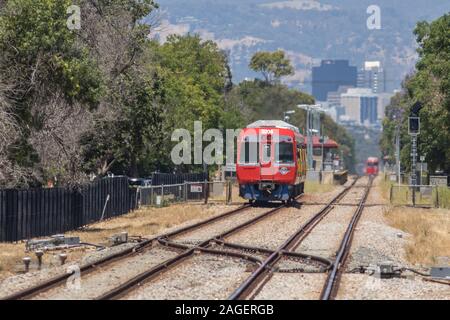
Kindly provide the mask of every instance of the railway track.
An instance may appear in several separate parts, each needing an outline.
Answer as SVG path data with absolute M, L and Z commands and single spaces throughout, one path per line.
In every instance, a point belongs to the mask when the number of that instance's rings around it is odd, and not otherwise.
M 327 278 L 324 288 L 321 294 L 321 300 L 328 300 L 333 299 L 336 297 L 339 287 L 343 272 L 344 272 L 348 256 L 350 252 L 351 244 L 356 227 L 364 209 L 367 198 L 371 187 L 373 182 L 373 178 L 370 178 L 369 182 L 366 188 L 364 195 L 360 201 L 358 206 L 350 222 L 342 240 L 335 260 L 333 264 L 333 267 Z
M 151 250 L 155 243 L 162 237 L 167 238 L 186 233 L 202 228 L 222 220 L 234 217 L 235 216 L 253 207 L 249 203 L 238 208 L 213 217 L 209 219 L 181 228 L 167 234 L 143 241 L 131 248 L 109 256 L 98 261 L 87 264 L 80 268 L 80 275 L 85 276 L 119 262 L 135 257 L 140 254 L 144 253 L 148 250 Z M 71 272 L 57 276 L 39 284 L 12 294 L 2 299 L 3 300 L 19 300 L 30 299 L 38 295 L 57 287 L 64 285 L 66 281 L 75 273 Z
M 353 188 L 357 188 L 361 187 L 357 183 L 359 179 L 355 179 L 352 184 L 345 189 L 333 199 L 321 210 L 310 219 L 275 251 L 273 251 L 270 255 L 256 271 L 237 289 L 233 293 L 228 299 L 233 300 L 254 299 L 272 277 L 277 269 L 276 266 L 282 259 L 292 253 L 293 250 L 300 245 L 303 241 L 312 231 L 327 215 L 334 208 L 340 203 Z M 372 181 L 371 179 L 368 185 L 364 187 L 365 189 L 364 195 L 360 201 L 346 232 L 336 258 L 332 265 L 332 267 L 321 295 L 322 299 L 331 299 L 337 291 L 340 279 L 350 247 L 352 236 L 356 225 L 362 212 Z M 223 244 L 239 248 L 239 245 L 234 245 L 225 243 Z
M 119 299 L 133 294 L 136 289 L 147 283 L 171 270 L 176 271 L 175 267 L 186 263 L 199 254 L 241 260 L 253 265 L 252 270 L 256 270 L 231 294 L 230 299 L 253 299 L 269 280 L 274 273 L 289 273 L 314 272 L 324 274 L 329 271 L 327 282 L 322 295 L 325 300 L 333 297 L 338 287 L 342 270 L 340 266 L 344 265 L 351 242 L 351 237 L 367 197 L 367 192 L 357 208 L 359 215 L 354 217 L 344 237 L 345 244 L 341 245 L 335 262 L 326 258 L 293 251 L 324 218 L 332 210 L 338 205 L 353 188 L 358 188 L 357 179 L 304 224 L 277 249 L 227 242 L 234 235 L 247 232 L 249 228 L 262 222 L 268 223 L 268 218 L 274 217 L 289 206 L 285 205 L 277 206 L 257 215 L 253 212 L 248 220 L 241 222 L 237 217 L 242 213 L 252 208 L 249 204 L 206 220 L 142 242 L 132 248 L 106 258 L 97 262 L 81 267 L 81 277 L 92 273 L 100 279 L 107 273 L 107 268 L 112 268 L 117 264 L 128 263 L 153 250 L 166 250 L 171 252 L 171 256 L 135 275 L 130 273 L 125 281 L 120 281 L 120 285 L 110 290 L 105 290 L 91 298 L 101 300 Z M 38 298 L 63 286 L 72 274 L 63 274 L 48 281 L 6 297 L 9 300 Z M 221 230 L 213 235 L 206 238 L 204 236 L 213 233 L 210 229 L 214 230 L 223 225 L 228 225 L 227 219 L 234 219 L 234 226 L 230 228 Z M 287 259 L 295 262 L 297 267 L 289 269 L 276 267 L 279 262 Z M 197 234 L 204 234 L 195 241 L 188 241 Z
M 127 263 L 133 259 L 151 252 L 156 248 L 166 248 L 173 251 L 178 251 L 175 257 L 165 260 L 161 263 L 123 283 L 123 284 L 103 295 L 96 297 L 98 299 L 111 299 L 126 293 L 128 289 L 132 290 L 133 286 L 150 279 L 191 257 L 195 253 L 202 253 L 212 255 L 224 256 L 243 259 L 254 264 L 262 264 L 261 260 L 256 259 L 252 256 L 244 253 L 219 250 L 214 250 L 215 240 L 219 241 L 224 237 L 239 232 L 248 227 L 278 212 L 287 207 L 286 205 L 277 206 L 274 208 L 235 226 L 224 232 L 223 231 L 207 240 L 201 242 L 193 247 L 188 245 L 171 241 L 184 235 L 194 233 L 229 219 L 237 220 L 239 214 L 254 207 L 250 205 L 244 205 L 244 206 L 209 219 L 145 241 L 132 248 L 106 258 L 100 261 L 83 266 L 80 271 L 82 278 L 93 273 L 106 273 L 107 268 L 112 268 L 117 264 Z M 63 288 L 71 274 L 63 274 L 47 281 L 13 294 L 5 298 L 7 300 L 30 299 L 36 298 L 49 292 L 53 289 Z
M 230 250 L 216 249 L 215 246 L 222 243 L 225 238 L 242 231 L 265 219 L 270 217 L 275 214 L 280 212 L 288 207 L 287 205 L 280 205 L 272 209 L 230 229 L 193 246 L 173 241 L 171 239 L 180 234 L 172 234 L 158 239 L 160 244 L 168 247 L 185 250 L 181 254 L 133 278 L 101 296 L 96 299 L 101 300 L 108 300 L 119 299 L 124 297 L 146 283 L 168 271 L 191 258 L 197 253 L 201 253 L 205 254 L 243 259 L 258 265 L 262 264 L 263 261 L 254 257 L 254 255 L 240 252 L 237 250 Z M 315 261 L 319 264 L 327 264 L 326 260 L 319 258 Z M 264 248 L 259 251 L 264 254 Z M 303 257 L 300 253 L 297 257 Z

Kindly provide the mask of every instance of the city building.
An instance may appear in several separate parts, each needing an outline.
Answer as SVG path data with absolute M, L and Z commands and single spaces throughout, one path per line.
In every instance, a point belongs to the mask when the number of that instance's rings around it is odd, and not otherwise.
M 358 71 L 357 80 L 357 88 L 371 88 L 374 93 L 382 93 L 386 92 L 386 79 L 385 72 L 381 65 L 380 61 L 366 61 L 363 68 Z
M 385 114 L 385 108 L 389 105 L 394 94 L 390 93 L 381 93 L 379 94 L 378 95 L 378 109 L 377 111 L 379 120 L 382 120 Z
M 348 60 L 322 60 L 321 65 L 312 69 L 312 95 L 319 101 L 327 101 L 327 96 L 329 92 L 334 92 L 338 91 L 339 87 L 342 86 L 357 87 L 357 67 L 350 66 Z
M 377 123 L 379 119 L 378 112 L 379 107 L 378 100 L 378 95 L 373 93 L 372 89 L 368 88 L 349 88 L 346 93 L 341 94 L 341 104 L 345 111 L 345 119 L 348 121 L 353 121 L 358 124 L 363 125 L 372 125 Z
M 352 87 L 346 86 L 339 86 L 339 87 L 337 91 L 329 92 L 327 95 L 327 100 L 326 104 L 328 107 L 330 111 L 329 113 L 334 115 L 333 120 L 337 122 L 340 120 L 341 116 L 345 116 L 345 110 L 342 106 L 341 101 L 341 96 L 342 94 L 347 92 L 347 90 Z

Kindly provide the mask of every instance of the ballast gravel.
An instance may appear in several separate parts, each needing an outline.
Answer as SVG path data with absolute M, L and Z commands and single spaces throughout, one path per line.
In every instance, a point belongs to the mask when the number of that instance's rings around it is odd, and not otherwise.
M 274 274 L 274 275 L 258 294 L 255 298 L 255 300 L 312 300 L 319 299 L 322 288 L 326 278 L 326 274 L 278 274 Z
M 4 298 L 14 293 L 37 285 L 50 279 L 67 273 L 68 272 L 72 272 L 73 268 L 81 267 L 85 265 L 99 261 L 107 257 L 131 248 L 137 244 L 129 243 L 125 244 L 109 248 L 99 251 L 93 251 L 86 255 L 77 263 L 69 263 L 63 266 L 44 268 L 40 271 L 31 272 L 14 276 L 7 278 L 0 283 L 0 298 Z
M 398 278 L 390 279 L 382 279 L 372 276 L 356 274 L 344 274 L 342 278 L 340 289 L 338 293 L 337 299 L 344 300 L 450 300 L 450 286 L 423 281 L 419 276 L 412 279 L 402 279 Z
M 218 300 L 227 299 L 231 294 L 249 275 L 248 268 L 253 269 L 253 265 L 250 265 L 241 259 L 202 254 L 193 257 L 153 279 L 147 283 L 143 283 L 141 287 L 127 295 L 122 299 L 131 300 L 203 300 L 207 299 Z
M 170 249 L 161 247 L 155 247 L 146 252 L 139 254 L 132 258 L 112 264 L 80 278 L 78 283 L 69 281 L 66 285 L 52 289 L 35 297 L 35 299 L 42 300 L 87 300 L 94 299 L 111 290 L 130 279 L 145 271 L 174 257 L 179 253 Z
M 261 221 L 256 224 L 229 237 L 225 240 L 228 242 L 274 250 L 281 246 L 289 237 L 301 228 L 301 227 L 306 221 L 323 208 L 323 206 L 303 206 L 300 208 L 288 208 L 276 213 L 270 217 Z
M 294 251 L 330 259 L 334 259 L 344 234 L 353 215 L 356 207 L 350 206 L 337 206 L 328 213 L 323 219 Z
M 180 236 L 176 236 L 171 239 L 172 240 L 179 243 L 196 244 L 212 238 L 245 222 L 257 217 L 270 210 L 270 208 L 250 208 L 229 217 L 225 218 L 203 227 L 194 231 L 182 234 Z

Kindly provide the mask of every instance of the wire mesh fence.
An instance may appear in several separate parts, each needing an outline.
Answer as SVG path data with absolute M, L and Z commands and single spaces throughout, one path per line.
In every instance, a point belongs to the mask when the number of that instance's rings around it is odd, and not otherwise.
M 205 181 L 201 182 L 186 182 L 179 184 L 166 185 L 142 187 L 138 188 L 138 203 L 142 206 L 165 206 L 172 203 L 185 202 L 218 202 L 231 203 L 232 199 L 232 183 L 229 181 Z
M 409 206 L 422 207 L 449 208 L 450 196 L 450 191 L 448 187 L 428 186 L 396 185 L 392 185 L 390 189 L 390 200 L 391 204 L 396 205 L 404 205 Z

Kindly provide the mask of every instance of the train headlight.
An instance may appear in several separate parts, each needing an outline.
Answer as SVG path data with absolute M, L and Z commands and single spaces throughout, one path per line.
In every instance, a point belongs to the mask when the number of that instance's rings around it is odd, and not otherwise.
M 288 168 L 284 167 L 280 169 L 280 173 L 283 175 L 285 175 L 289 173 L 290 171 Z

